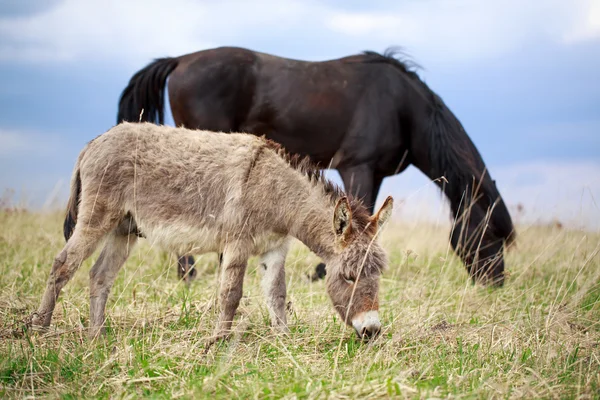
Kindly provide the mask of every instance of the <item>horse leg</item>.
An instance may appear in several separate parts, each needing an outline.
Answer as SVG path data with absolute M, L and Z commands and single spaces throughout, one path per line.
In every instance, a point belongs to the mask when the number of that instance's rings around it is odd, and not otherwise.
M 191 281 L 195 279 L 196 275 L 196 270 L 194 266 L 195 261 L 192 255 L 188 255 L 186 256 L 178 256 L 178 263 L 177 267 L 178 277 L 180 280 L 182 279 L 189 285 Z
M 373 215 L 375 209 L 375 205 L 376 201 L 381 185 L 384 178 L 384 175 L 376 173 L 375 173 L 373 177 L 373 181 L 371 191 L 371 201 L 370 205 L 366 204 L 368 210 L 371 215 Z
M 119 271 L 127 259 L 131 250 L 137 242 L 137 238 L 135 234 L 122 234 L 118 229 L 108 237 L 105 245 L 98 259 L 90 271 L 90 328 L 89 333 L 90 337 L 94 338 L 104 333 L 105 313 L 105 308 L 108 296 Z
M 235 243 L 229 243 L 226 247 L 223 253 L 219 299 L 219 305 L 220 311 L 219 318 L 214 331 L 213 340 L 226 338 L 230 335 L 233 319 L 243 293 L 243 281 L 247 263 L 247 257 L 240 255 L 236 248 L 241 248 Z
M 373 209 L 375 200 L 373 197 L 374 192 L 378 192 L 379 187 L 375 188 L 375 174 L 372 166 L 366 164 L 362 164 L 357 166 L 340 168 L 339 172 L 345 187 L 346 193 L 350 194 L 354 197 L 362 200 L 366 207 L 371 210 Z M 382 183 L 379 180 L 379 185 Z
M 180 256 L 178 259 L 178 267 L 177 269 L 178 273 L 178 277 L 181 281 L 182 278 L 188 286 L 196 277 L 197 271 L 194 265 L 195 263 L 193 256 Z M 218 252 L 219 268 L 222 264 L 223 254 Z
M 263 273 L 261 282 L 264 295 L 266 299 L 271 321 L 271 325 L 280 331 L 288 332 L 286 315 L 285 311 L 286 303 L 285 261 L 290 242 L 285 238 L 278 247 L 270 250 L 262 255 L 259 264 Z

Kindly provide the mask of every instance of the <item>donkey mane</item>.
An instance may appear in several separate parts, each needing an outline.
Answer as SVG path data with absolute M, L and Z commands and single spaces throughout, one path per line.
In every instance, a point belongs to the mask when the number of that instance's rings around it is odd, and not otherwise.
M 338 185 L 326 178 L 319 167 L 311 161 L 309 157 L 290 153 L 280 144 L 264 137 L 260 137 L 265 142 L 265 147 L 273 151 L 285 161 L 293 168 L 298 171 L 308 179 L 308 181 L 321 188 L 334 205 L 340 198 L 347 197 L 352 212 L 353 222 L 360 231 L 368 229 L 370 233 L 374 233 L 375 226 L 370 223 L 370 214 L 363 202 L 353 196 L 349 193 L 345 193 Z
M 280 144 L 264 137 L 260 138 L 266 143 L 264 147 L 273 151 L 286 162 L 289 166 L 298 171 L 310 182 L 322 190 L 334 206 L 340 198 L 347 198 L 352 214 L 352 223 L 357 232 L 362 232 L 373 236 L 376 232 L 377 228 L 376 224 L 371 223 L 370 214 L 363 202 L 350 194 L 345 192 L 336 184 L 326 178 L 317 164 L 313 163 L 308 157 L 290 153 Z M 366 277 L 376 272 L 381 274 L 386 267 L 386 259 L 384 254 L 376 251 L 367 251 L 366 260 L 369 262 L 364 262 L 359 265 Z M 343 266 L 342 274 L 349 275 L 357 272 L 351 264 Z M 258 153 L 255 158 L 259 157 Z

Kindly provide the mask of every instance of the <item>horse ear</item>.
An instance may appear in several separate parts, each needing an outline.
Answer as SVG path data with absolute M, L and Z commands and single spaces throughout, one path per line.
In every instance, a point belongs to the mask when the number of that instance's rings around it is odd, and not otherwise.
M 333 228 L 335 233 L 337 237 L 343 241 L 347 239 L 352 229 L 352 212 L 347 198 L 342 196 L 338 201 L 335 207 L 333 219 Z
M 370 217 L 372 223 L 379 229 L 384 226 L 389 219 L 392 214 L 393 208 L 393 198 L 390 196 L 388 196 L 378 211 L 374 215 Z

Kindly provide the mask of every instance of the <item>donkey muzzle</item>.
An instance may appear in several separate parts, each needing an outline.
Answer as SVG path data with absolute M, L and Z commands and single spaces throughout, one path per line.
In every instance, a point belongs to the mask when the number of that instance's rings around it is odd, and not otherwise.
M 352 320 L 352 325 L 360 339 L 367 340 L 375 337 L 380 333 L 381 329 L 381 325 L 378 314 L 378 310 L 370 310 L 372 311 L 362 312 L 356 315 Z

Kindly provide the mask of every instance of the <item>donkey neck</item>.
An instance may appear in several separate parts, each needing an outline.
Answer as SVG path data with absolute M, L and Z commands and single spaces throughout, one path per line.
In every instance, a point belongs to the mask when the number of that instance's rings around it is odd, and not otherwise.
M 251 158 L 243 187 L 248 209 L 255 218 L 256 229 L 264 232 L 269 231 L 292 236 L 303 242 L 310 250 L 327 262 L 337 257 L 340 250 L 337 242 L 338 238 L 334 230 L 333 219 L 337 201 L 346 195 L 334 185 L 318 176 L 310 166 L 281 155 L 281 151 L 269 145 L 260 147 Z M 370 224 L 368 211 L 361 202 L 351 201 L 352 222 L 358 232 L 365 231 Z
M 333 258 L 337 252 L 336 236 L 333 229 L 333 216 L 338 194 L 328 192 L 323 183 L 307 177 L 306 173 L 290 166 L 287 161 L 276 154 L 269 151 L 262 155 L 258 161 L 254 164 L 248 188 L 253 192 L 251 197 L 254 209 L 265 217 L 264 222 L 273 229 L 292 236 L 304 243 L 310 250 L 327 262 Z M 265 204 L 271 205 L 266 211 Z
M 287 222 L 289 234 L 304 243 L 310 250 L 316 254 L 326 262 L 329 262 L 335 255 L 337 251 L 336 246 L 336 237 L 333 230 L 333 220 L 334 206 L 331 199 L 327 198 L 327 194 L 317 193 L 323 189 L 317 187 L 314 193 L 310 196 L 297 204 L 295 208 L 295 213 L 289 217 Z

